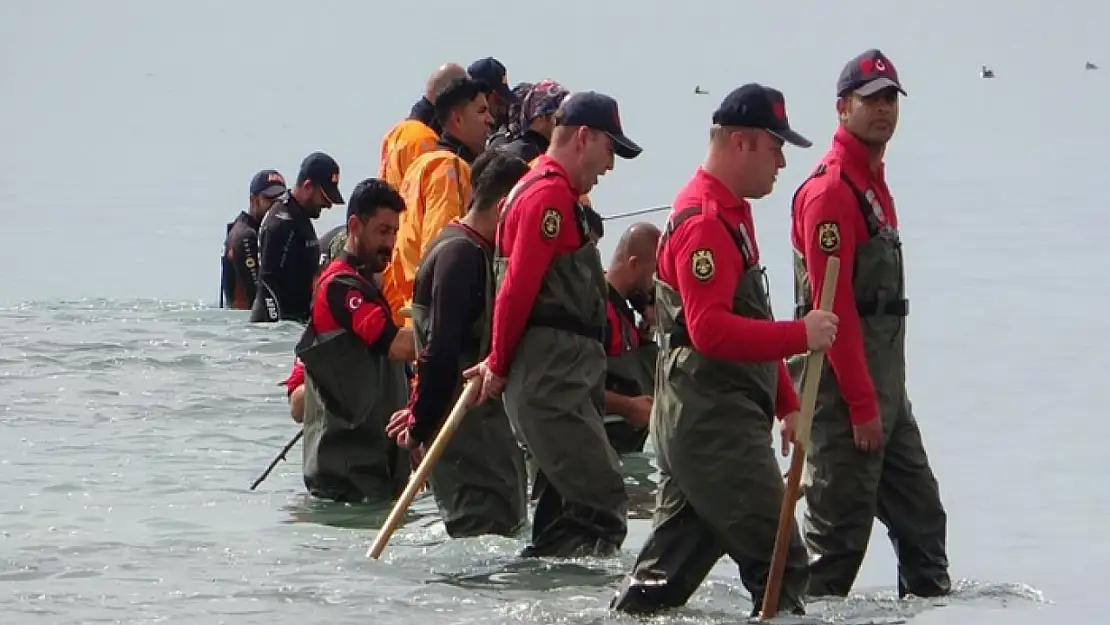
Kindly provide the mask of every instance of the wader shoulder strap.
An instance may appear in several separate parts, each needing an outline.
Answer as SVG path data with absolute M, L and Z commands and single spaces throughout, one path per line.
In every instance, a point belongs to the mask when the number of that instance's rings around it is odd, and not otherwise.
M 867 228 L 870 237 L 876 236 L 880 231 L 880 224 L 870 204 L 865 195 L 846 173 L 840 171 L 840 178 L 849 188 L 857 199 L 857 203 Z M 791 204 L 791 213 L 793 214 L 796 208 L 798 195 L 808 182 L 825 174 L 829 170 L 826 164 L 820 164 L 815 169 L 802 183 L 795 192 Z
M 862 317 L 881 315 L 907 317 L 909 302 L 905 298 L 891 301 L 887 301 L 880 305 L 878 301 L 856 301 L 857 313 Z M 852 180 L 844 172 L 840 172 L 840 178 L 849 188 L 857 199 L 857 203 L 866 225 L 870 238 L 877 236 L 880 231 L 880 223 L 866 196 Z M 795 209 L 797 196 L 808 181 L 825 174 L 829 170 L 825 164 L 819 164 L 814 171 L 798 188 L 792 201 L 791 207 L 792 215 Z M 805 316 L 812 308 L 812 304 L 807 298 L 805 302 L 795 307 L 795 318 L 799 319 Z
M 555 171 L 549 168 L 541 171 L 539 175 L 531 178 L 525 181 L 511 191 L 508 199 L 501 211 L 498 217 L 497 232 L 495 243 L 494 252 L 495 257 L 502 257 L 501 242 L 503 239 L 504 225 L 508 213 L 515 205 L 517 200 L 523 193 L 526 190 L 539 181 L 556 175 Z
M 611 344 L 615 332 L 619 332 L 621 346 L 623 351 L 628 351 L 634 348 L 633 341 L 633 331 L 637 330 L 632 323 L 631 325 L 626 316 L 622 313 L 622 309 L 627 309 L 628 305 L 627 300 L 620 295 L 617 291 L 610 286 L 608 290 L 608 298 L 610 305 L 615 309 L 618 322 L 617 327 L 611 327 L 607 318 L 605 343 L 607 348 Z
M 755 263 L 754 251 L 741 233 L 717 213 L 717 217 L 721 222 L 741 253 L 744 271 L 751 269 Z M 678 211 L 666 225 L 660 241 L 660 250 L 663 245 L 682 223 L 695 216 L 702 214 L 703 206 L 692 206 Z M 681 310 L 675 320 L 676 328 L 667 335 L 669 346 L 673 348 L 677 347 L 692 346 L 684 315 L 684 310 Z
M 330 282 L 335 282 L 371 295 L 371 299 L 388 308 L 388 302 L 379 288 L 371 281 L 356 273 L 343 272 L 332 275 Z M 321 287 L 326 288 L 328 284 L 320 284 Z

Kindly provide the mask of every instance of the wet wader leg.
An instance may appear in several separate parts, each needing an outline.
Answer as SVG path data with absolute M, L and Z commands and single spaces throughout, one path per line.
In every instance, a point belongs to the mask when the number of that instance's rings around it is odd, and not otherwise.
M 701 520 L 669 476 L 665 474 L 661 478 L 653 529 L 641 551 L 631 574 L 622 584 L 618 596 L 611 602 L 611 608 L 626 613 L 643 614 L 684 605 L 698 588 L 715 564 L 725 553 L 713 530 Z
M 752 597 L 754 615 L 759 612 L 766 586 L 785 488 L 779 467 L 770 444 L 770 434 L 767 422 L 757 423 L 761 418 L 744 415 L 745 426 L 738 439 L 728 440 L 733 458 L 727 462 L 721 462 L 722 449 L 713 449 L 707 444 L 704 450 L 683 447 L 681 457 L 673 459 L 675 472 L 689 501 L 704 523 L 713 530 L 725 552 L 737 564 L 742 582 Z M 807 554 L 796 523 L 794 522 L 782 585 L 780 608 L 782 612 L 803 613 L 803 598 L 808 583 Z
M 940 498 L 939 487 L 929 464 L 917 423 L 907 402 L 901 419 L 897 421 L 886 445 L 884 467 L 878 490 L 878 517 L 886 526 L 898 560 L 898 588 L 900 597 L 910 594 L 920 597 L 932 597 L 946 595 L 951 591 L 946 544 L 946 512 Z
M 544 363 L 519 366 L 512 371 L 504 394 L 506 408 L 514 428 L 525 442 L 537 467 L 536 488 L 539 501 L 533 519 L 532 544 L 522 552 L 523 556 L 571 557 L 581 555 L 607 555 L 618 551 L 626 536 L 628 499 L 618 458 L 608 442 L 599 409 L 603 396 L 604 357 L 601 345 L 573 335 L 545 328 L 527 330 L 517 351 L 551 355 Z
M 865 453 L 855 447 L 853 432 L 846 408 L 842 401 L 836 399 L 835 404 L 826 406 L 815 416 L 810 450 L 808 456 L 812 478 L 805 491 L 807 507 L 804 517 L 804 538 L 810 554 L 808 597 L 847 596 L 855 580 L 867 549 L 877 510 L 877 494 L 883 462 L 883 452 Z

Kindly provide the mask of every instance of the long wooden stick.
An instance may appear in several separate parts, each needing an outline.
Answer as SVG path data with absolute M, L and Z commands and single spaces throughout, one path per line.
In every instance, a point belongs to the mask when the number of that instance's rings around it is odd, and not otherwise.
M 479 378 L 473 378 L 466 385 L 463 391 L 417 469 L 410 477 L 406 488 L 392 509 L 386 521 L 368 550 L 366 556 L 374 559 L 378 559 L 392 535 L 396 530 L 415 497 L 424 486 L 433 467 L 442 454 L 469 407 L 479 389 Z
M 761 620 L 768 620 L 777 615 L 782 583 L 792 530 L 795 520 L 795 507 L 799 493 L 801 477 L 805 464 L 807 451 L 809 447 L 816 399 L 825 352 L 811 353 L 806 357 L 801 400 L 801 410 L 795 424 L 795 438 L 780 515 L 768 578 L 760 615 Z M 829 257 L 820 296 L 819 310 L 831 311 L 835 297 L 840 261 L 837 257 Z

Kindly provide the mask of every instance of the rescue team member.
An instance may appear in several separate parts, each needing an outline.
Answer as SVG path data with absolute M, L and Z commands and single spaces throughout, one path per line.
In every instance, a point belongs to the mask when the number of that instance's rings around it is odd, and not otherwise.
M 598 249 L 588 236 L 584 209 L 577 204 L 578 195 L 589 191 L 614 164 L 614 154 L 628 160 L 641 154 L 641 148 L 622 133 L 617 102 L 612 98 L 592 91 L 568 95 L 556 115 L 556 127 L 549 150 L 511 192 L 499 227 L 494 258 L 498 286 L 490 356 L 464 375 L 483 379 L 479 401 L 501 395 L 511 423 L 535 462 L 537 473 L 533 491 L 540 493 L 532 525 L 532 539 L 522 556 L 610 555 L 618 551 L 626 536 L 628 499 L 616 454 L 607 442 L 601 415 L 604 397 L 605 352 L 602 343 L 605 321 L 606 285 Z
M 416 385 L 408 407 L 394 415 L 386 432 L 404 448 L 422 448 L 430 444 L 462 390 L 462 372 L 489 354 L 494 285 L 492 265 L 493 243 L 501 202 L 520 178 L 529 170 L 525 161 L 493 149 L 480 155 L 473 165 L 474 197 L 465 216 L 446 225 L 429 247 L 416 276 L 412 307 L 412 320 L 418 353 Z M 501 402 L 493 399 L 466 414 L 430 476 L 432 490 L 449 535 L 456 538 L 484 534 L 513 535 L 527 519 L 527 478 L 522 451 L 517 443 Z
M 518 101 L 516 95 L 509 86 L 506 67 L 494 57 L 485 57 L 474 62 L 467 69 L 467 73 L 472 79 L 483 82 L 489 86 L 492 91 L 489 98 L 489 106 L 491 115 L 493 119 L 491 131 L 508 125 L 509 119 L 509 107 Z
M 319 265 L 320 269 L 325 268 L 335 258 L 339 256 L 344 248 L 347 239 L 346 224 L 341 224 L 328 231 L 319 238 L 320 260 Z
M 525 95 L 520 107 L 519 117 L 520 133 L 501 148 L 529 162 L 535 159 L 546 152 L 554 126 L 554 113 L 569 92 L 565 87 L 551 80 L 543 80 L 538 83 Z
M 394 125 L 386 134 L 381 142 L 379 172 L 378 176 L 395 188 L 399 188 L 405 173 L 413 161 L 421 154 L 433 149 L 441 129 L 435 114 L 434 104 L 436 96 L 450 81 L 467 76 L 465 68 L 456 63 L 447 63 L 438 67 L 427 79 L 424 95 L 412 108 L 408 117 Z
M 728 94 L 713 115 L 707 158 L 675 199 L 659 248 L 656 306 L 662 341 L 651 430 L 661 476 L 652 531 L 613 606 L 623 612 L 642 613 L 684 605 L 722 555 L 728 554 L 738 566 L 741 580 L 753 599 L 753 616 L 760 611 L 785 487 L 771 444 L 773 420 L 782 419 L 784 456 L 792 438 L 793 420 L 800 405 L 782 359 L 792 355 L 827 348 L 835 337 L 836 319 L 832 313 L 813 311 L 803 320 L 773 321 L 748 198 L 762 198 L 771 193 L 778 171 L 785 166 L 783 142 L 806 148 L 812 144 L 789 126 L 782 92 L 755 83 L 742 86 Z M 795 524 L 782 585 L 782 611 L 802 614 L 806 579 L 806 553 Z
M 395 240 L 399 216 L 406 208 L 398 193 L 380 179 L 367 179 L 355 186 L 347 212 L 348 239 L 342 254 L 322 271 L 314 289 L 311 319 L 295 349 L 305 371 L 304 442 L 303 473 L 306 486 L 313 496 L 340 501 L 387 500 L 399 494 L 407 482 L 410 466 L 409 455 L 398 448 L 384 433 L 388 418 L 406 403 L 408 384 L 404 365 L 415 357 L 411 331 L 395 327 L 379 289 L 361 274 L 379 271 L 386 263 Z
M 654 373 L 658 348 L 653 342 L 644 342 L 636 322 L 634 304 L 643 305 L 654 287 L 653 278 L 656 268 L 656 249 L 661 233 L 653 224 L 644 222 L 631 225 L 618 242 L 606 274 L 608 285 L 607 319 L 605 343 L 607 362 L 605 381 L 605 429 L 610 443 L 619 454 L 641 452 L 648 435 L 648 427 L 654 392 Z
M 523 100 L 527 93 L 535 84 L 528 82 L 519 82 L 511 89 L 515 100 L 509 105 L 506 123 L 498 128 L 487 140 L 486 149 L 498 148 L 512 141 L 519 136 L 522 131 L 520 123 L 520 113 Z
M 338 188 L 340 168 L 333 158 L 323 152 L 313 152 L 302 161 L 295 188 L 276 201 L 264 218 L 259 231 L 260 265 L 258 288 L 251 314 L 251 322 L 276 322 L 280 320 L 292 320 L 304 323 L 308 321 L 313 281 L 318 270 L 320 252 L 317 236 L 311 220 L 318 218 L 322 210 L 345 202 Z
M 809 595 L 848 595 L 862 562 L 876 516 L 887 528 L 898 559 L 898 594 L 931 597 L 951 592 L 946 549 L 946 515 L 906 390 L 905 334 L 908 305 L 905 294 L 902 248 L 894 203 L 885 179 L 883 157 L 898 120 L 900 94 L 905 95 L 893 63 L 875 48 L 847 62 L 837 86 L 839 124 L 830 149 L 809 179 L 798 190 L 793 205 L 792 241 L 795 251 L 796 299 L 802 313 L 810 307 L 822 286 L 827 258 L 835 256 L 841 260 L 834 310 L 841 320 L 840 339 L 828 354 L 830 366 L 823 371 L 813 425 L 813 443 L 807 458 L 813 480 L 807 480 L 804 531 L 811 557 Z
M 392 309 L 394 322 L 401 327 L 409 322 L 398 313 L 411 300 L 416 269 L 429 244 L 447 223 L 464 215 L 471 196 L 470 168 L 473 161 L 484 149 L 491 122 L 487 96 L 490 92 L 489 85 L 463 76 L 452 81 L 436 96 L 436 113 L 443 126 L 443 132 L 434 149 L 419 156 L 408 169 L 399 190 L 409 209 L 401 218 L 398 240 L 384 278 L 384 291 Z
M 253 176 L 249 188 L 249 208 L 227 225 L 227 234 L 225 239 L 222 260 L 221 296 L 220 307 L 224 307 L 225 299 L 230 309 L 249 310 L 254 301 L 258 276 L 258 228 L 267 211 L 277 198 L 287 191 L 285 181 L 280 173 L 274 170 L 263 170 Z

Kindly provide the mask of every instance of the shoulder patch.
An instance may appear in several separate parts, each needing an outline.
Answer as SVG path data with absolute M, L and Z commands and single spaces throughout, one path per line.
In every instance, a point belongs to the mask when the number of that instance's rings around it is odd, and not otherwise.
M 544 211 L 541 226 L 542 235 L 546 238 L 553 239 L 557 237 L 560 231 L 561 223 L 561 214 L 556 208 L 546 208 Z
M 706 248 L 701 248 L 694 251 L 691 256 L 691 269 L 695 277 L 700 281 L 707 281 L 713 277 L 715 273 L 715 266 L 712 251 Z
M 348 308 L 351 312 L 355 312 L 363 303 L 363 298 L 356 290 L 352 289 L 348 294 L 347 303 Z
M 838 250 L 840 246 L 840 237 L 838 224 L 836 222 L 826 221 L 818 224 L 817 230 L 818 247 L 827 254 L 832 254 Z

